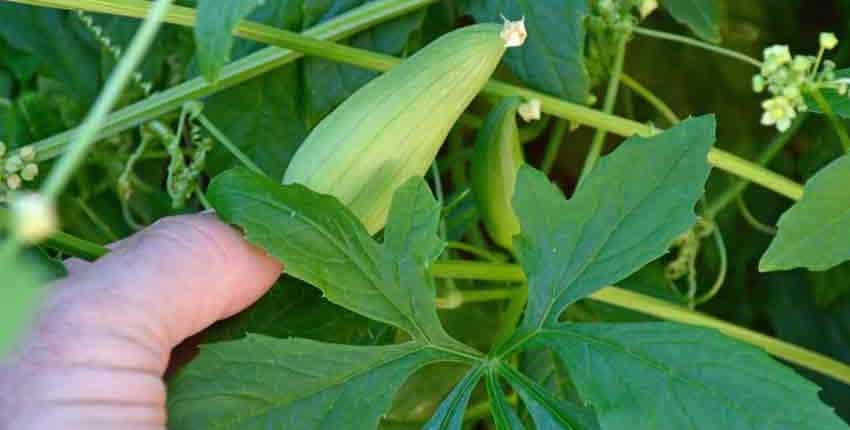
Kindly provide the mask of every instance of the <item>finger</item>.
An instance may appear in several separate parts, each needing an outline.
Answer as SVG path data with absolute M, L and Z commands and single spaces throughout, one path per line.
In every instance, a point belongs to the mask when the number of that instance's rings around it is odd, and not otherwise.
M 99 324 L 104 330 L 115 331 L 118 326 L 126 329 L 122 336 L 135 338 L 151 345 L 167 358 L 169 350 L 183 340 L 219 320 L 229 317 L 252 304 L 269 289 L 281 272 L 280 264 L 246 242 L 236 230 L 220 222 L 212 215 L 193 215 L 165 219 L 127 240 L 105 257 L 57 284 L 57 294 L 54 303 L 64 303 L 61 307 L 75 309 L 75 315 L 86 320 L 74 322 L 96 330 Z

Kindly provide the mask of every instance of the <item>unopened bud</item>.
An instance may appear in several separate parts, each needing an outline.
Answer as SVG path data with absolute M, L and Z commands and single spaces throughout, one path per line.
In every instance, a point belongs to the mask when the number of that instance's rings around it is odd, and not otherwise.
M 20 148 L 18 154 L 20 158 L 24 161 L 33 161 L 35 158 L 35 151 L 33 147 L 31 146 L 27 146 Z
M 20 175 L 24 181 L 32 181 L 37 177 L 39 172 L 39 168 L 37 164 L 32 163 L 25 165 L 23 169 L 21 170 Z
M 831 50 L 835 48 L 839 42 L 835 34 L 831 33 L 820 33 L 819 39 L 820 47 L 826 50 Z
M 29 193 L 15 196 L 11 204 L 16 235 L 19 239 L 28 244 L 33 244 L 38 243 L 49 237 L 58 230 L 58 219 L 55 208 L 51 200 L 40 194 L 36 193 Z
M 9 175 L 6 179 L 6 183 L 7 187 L 11 190 L 16 190 L 20 187 L 22 182 L 21 177 L 17 174 L 11 174 L 13 175 Z

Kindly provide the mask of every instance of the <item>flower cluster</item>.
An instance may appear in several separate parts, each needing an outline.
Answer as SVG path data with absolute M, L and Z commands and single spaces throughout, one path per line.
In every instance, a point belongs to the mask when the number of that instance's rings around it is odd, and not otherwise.
M 30 182 L 35 180 L 39 173 L 39 168 L 36 162 L 36 154 L 33 146 L 25 146 L 7 155 L 7 147 L 5 143 L 0 140 L 0 182 L 0 202 L 5 200 L 5 192 L 17 190 L 22 186 L 23 182 Z
M 832 88 L 843 94 L 847 94 L 847 83 L 835 78 L 835 63 L 829 60 L 823 60 L 824 53 L 835 48 L 839 42 L 833 33 L 820 33 L 820 50 L 817 56 L 792 55 L 787 45 L 775 45 L 764 50 L 764 60 L 759 74 L 755 75 L 752 80 L 753 90 L 758 93 L 767 92 L 772 96 L 762 103 L 763 113 L 761 123 L 767 126 L 774 126 L 781 132 L 786 131 L 797 114 L 808 110 L 804 94 L 824 88 Z

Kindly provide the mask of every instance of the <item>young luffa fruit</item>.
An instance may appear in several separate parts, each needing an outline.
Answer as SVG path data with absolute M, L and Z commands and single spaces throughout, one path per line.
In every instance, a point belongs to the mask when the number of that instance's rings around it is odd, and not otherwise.
M 458 29 L 441 37 L 389 71 L 362 87 L 317 125 L 295 154 L 283 178 L 284 183 L 300 183 L 315 191 L 336 196 L 357 215 L 372 234 L 383 228 L 394 190 L 411 177 L 424 175 L 435 158 L 453 125 L 489 79 L 508 47 L 521 45 L 525 38 L 524 22 L 520 21 L 503 24 L 480 24 Z
M 471 189 L 487 232 L 496 244 L 507 249 L 512 249 L 513 236 L 520 232 L 520 227 L 512 206 L 512 201 L 518 171 L 523 162 L 523 157 L 516 118 L 518 109 L 522 102 L 518 97 L 510 97 L 502 100 L 489 114 L 480 130 L 476 140 L 471 166 Z

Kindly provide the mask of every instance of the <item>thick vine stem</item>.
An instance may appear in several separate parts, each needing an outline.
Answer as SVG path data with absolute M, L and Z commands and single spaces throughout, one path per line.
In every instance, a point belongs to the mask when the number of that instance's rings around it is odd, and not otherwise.
M 150 6 L 149 13 L 130 44 L 125 55 L 121 59 L 106 83 L 104 88 L 88 115 L 75 133 L 74 142 L 66 149 L 64 157 L 55 165 L 42 187 L 42 193 L 52 199 L 56 199 L 62 191 L 76 169 L 84 160 L 88 151 L 95 142 L 100 127 L 104 122 L 109 112 L 117 101 L 126 85 L 130 80 L 133 72 L 141 61 L 154 39 L 173 0 L 158 0 Z
M 850 385 L 850 366 L 828 357 L 806 349 L 721 320 L 702 313 L 642 294 L 611 286 L 595 292 L 590 298 L 597 301 L 628 309 L 665 320 L 715 329 L 731 337 L 756 346 L 779 358 L 828 376 Z M 438 262 L 432 266 L 432 274 L 436 277 L 451 277 L 457 279 L 465 279 L 521 282 L 525 280 L 525 276 L 520 267 L 516 265 L 466 262 L 456 261 L 452 262 Z
M 593 294 L 591 299 L 671 321 L 716 329 L 731 337 L 759 347 L 772 354 L 787 361 L 826 375 L 850 385 L 850 366 L 825 356 L 800 347 L 671 303 L 648 296 L 615 287 L 607 287 Z M 527 280 L 520 266 L 514 264 L 461 261 L 437 261 L 431 268 L 432 275 L 439 278 L 522 283 Z M 48 244 L 72 256 L 91 261 L 106 255 L 110 250 L 105 247 L 67 234 L 61 233 L 52 237 Z M 7 210 L 0 207 L 0 222 L 6 218 Z M 505 294 L 495 294 L 494 300 L 503 300 Z
M 370 3 L 344 15 L 307 30 L 301 34 L 252 23 L 242 22 L 235 31 L 236 35 L 289 49 L 266 48 L 226 66 L 215 84 L 196 78 L 121 110 L 111 115 L 99 137 L 106 137 L 115 134 L 178 108 L 186 101 L 204 96 L 245 81 L 308 54 L 377 71 L 385 71 L 401 61 L 394 57 L 333 43 L 319 39 L 337 40 L 347 37 L 363 29 L 429 5 L 437 0 L 384 0 Z M 526 99 L 540 99 L 544 112 L 577 123 L 604 130 L 621 136 L 650 135 L 657 131 L 651 126 L 572 103 L 525 88 L 491 80 L 482 91 L 486 94 L 503 97 L 516 95 Z M 802 187 L 792 181 L 755 164 L 714 147 L 709 154 L 709 164 L 795 200 L 802 196 Z M 117 14 L 134 17 L 144 13 L 148 7 L 147 2 L 136 0 L 97 1 L 93 0 L 12 0 L 19 3 Z M 44 159 L 58 155 L 75 130 L 71 130 L 36 143 L 37 153 Z M 165 20 L 180 25 L 191 25 L 194 21 L 194 9 L 175 7 Z

